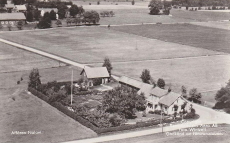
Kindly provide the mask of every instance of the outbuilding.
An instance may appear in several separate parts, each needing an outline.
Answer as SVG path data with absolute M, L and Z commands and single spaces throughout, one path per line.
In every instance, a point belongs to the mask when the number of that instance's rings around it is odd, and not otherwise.
M 21 21 L 25 22 L 26 20 L 26 18 L 24 14 L 22 13 L 1 13 L 0 16 L 0 21 L 1 25 L 6 26 L 9 24 L 12 26 L 16 25 L 18 21 Z

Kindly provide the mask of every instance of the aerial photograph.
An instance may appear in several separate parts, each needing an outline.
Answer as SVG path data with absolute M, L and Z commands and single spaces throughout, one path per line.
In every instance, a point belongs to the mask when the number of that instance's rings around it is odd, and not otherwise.
M 230 143 L 230 0 L 0 0 L 0 143 Z

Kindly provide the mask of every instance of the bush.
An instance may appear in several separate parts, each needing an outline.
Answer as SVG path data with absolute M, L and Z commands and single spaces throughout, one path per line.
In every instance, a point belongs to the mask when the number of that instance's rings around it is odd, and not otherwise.
M 165 85 L 165 83 L 164 79 L 160 78 L 159 78 L 157 82 L 157 86 L 163 89 L 164 89 Z
M 134 0 L 130 3 L 133 5 L 135 5 L 135 1 Z
M 223 109 L 225 106 L 224 102 L 217 102 L 213 108 L 214 109 Z

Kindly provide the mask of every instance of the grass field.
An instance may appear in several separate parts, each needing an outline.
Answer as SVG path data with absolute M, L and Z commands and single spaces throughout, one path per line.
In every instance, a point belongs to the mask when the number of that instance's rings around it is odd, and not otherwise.
M 62 113 L 48 104 L 33 95 L 29 94 L 22 89 L 18 88 L 13 88 L 15 89 L 0 90 L 0 106 L 1 110 L 0 125 L 0 142 L 6 142 L 29 143 L 37 143 L 44 142 L 42 143 L 60 142 L 85 138 L 91 137 L 95 137 L 96 133 L 80 124 Z M 10 134 L 14 131 L 18 131 L 23 132 L 31 131 L 42 132 L 36 135 L 32 135 L 28 134 L 24 135 Z
M 156 80 L 159 78 L 165 79 L 166 83 L 171 83 L 174 91 L 180 92 L 182 84 L 188 88 L 188 89 L 195 88 L 202 92 L 207 91 L 219 90 L 221 86 L 225 86 L 226 82 L 230 79 L 230 56 L 228 55 L 222 56 L 213 56 L 203 57 L 191 58 L 177 59 L 163 60 L 138 62 L 124 63 L 113 63 L 114 70 L 113 71 L 114 74 L 130 76 L 135 78 L 140 79 L 141 72 L 145 69 L 149 69 L 152 77 Z
M 214 28 L 217 28 L 226 30 L 230 30 L 230 22 L 228 21 L 229 22 L 225 21 L 223 22 L 195 22 L 190 24 L 192 24 L 202 26 Z
M 212 28 L 206 27 L 187 24 L 164 24 L 160 25 L 146 25 L 144 26 L 140 25 L 130 26 L 126 26 L 112 27 L 113 30 L 116 30 L 128 33 L 142 36 L 146 37 L 160 40 L 192 46 L 211 50 L 225 52 L 230 53 L 229 44 L 230 46 L 230 31 L 221 29 Z
M 149 60 L 174 58 L 183 57 L 190 57 L 206 55 L 211 55 L 222 54 L 224 53 L 215 52 L 208 50 L 204 49 L 196 48 L 189 46 L 171 43 L 169 42 L 161 41 L 134 35 L 99 27 L 81 27 L 77 28 L 70 28 L 50 30 L 39 31 L 6 33 L 2 33 L 0 37 L 22 44 L 29 46 L 51 53 L 65 57 L 76 61 L 82 63 L 88 63 L 103 62 L 104 57 L 109 57 L 112 62 L 125 61 L 138 61 Z

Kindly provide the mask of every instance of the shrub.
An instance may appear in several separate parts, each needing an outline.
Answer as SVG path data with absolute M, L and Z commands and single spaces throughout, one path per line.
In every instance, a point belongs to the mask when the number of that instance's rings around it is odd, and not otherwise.
M 100 1 L 97 1 L 97 5 L 100 5 Z
M 225 106 L 224 102 L 217 102 L 213 108 L 214 109 L 223 109 Z
M 135 5 L 135 1 L 134 0 L 130 3 L 133 5 Z

